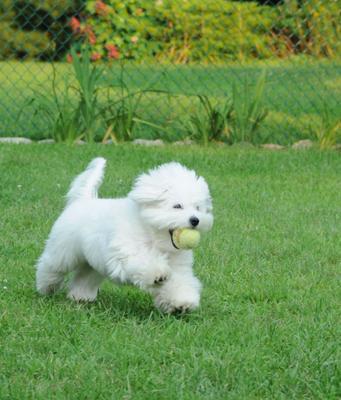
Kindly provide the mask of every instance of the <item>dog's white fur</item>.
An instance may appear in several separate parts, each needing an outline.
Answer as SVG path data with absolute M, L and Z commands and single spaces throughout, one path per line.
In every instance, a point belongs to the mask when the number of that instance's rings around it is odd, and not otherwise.
M 67 273 L 74 272 L 69 288 L 68 297 L 77 301 L 94 301 L 100 285 L 105 277 L 115 282 L 131 283 L 152 294 L 157 307 L 166 312 L 194 310 L 199 305 L 201 284 L 192 272 L 193 256 L 191 250 L 177 250 L 172 243 L 170 230 L 181 227 L 191 227 L 190 218 L 194 216 L 199 218 L 198 231 L 209 231 L 213 223 L 211 198 L 207 184 L 204 179 L 180 164 L 174 162 L 162 165 L 137 178 L 131 191 L 126 198 L 112 199 L 98 199 L 97 192 L 103 178 L 106 161 L 102 158 L 96 158 L 89 164 L 88 168 L 74 180 L 68 193 L 66 207 L 55 223 L 48 238 L 45 248 L 37 264 L 36 281 L 37 290 L 42 294 L 50 294 L 60 288 Z

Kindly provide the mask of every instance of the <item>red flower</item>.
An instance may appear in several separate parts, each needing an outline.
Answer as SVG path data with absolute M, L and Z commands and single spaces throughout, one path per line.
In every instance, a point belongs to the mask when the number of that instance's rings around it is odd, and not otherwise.
M 88 34 L 88 39 L 90 44 L 93 45 L 96 43 L 96 37 L 93 31 L 90 31 Z
M 117 48 L 114 44 L 107 44 L 105 47 L 108 52 L 108 58 L 117 59 L 120 57 L 120 54 Z
M 73 58 L 71 54 L 68 53 L 66 57 L 66 59 L 68 63 L 72 63 L 73 62 Z
M 92 61 L 96 61 L 101 59 L 101 54 L 97 52 L 93 53 L 92 53 L 90 58 L 91 58 Z
M 96 44 L 96 36 L 92 29 L 92 27 L 88 26 L 87 25 L 84 31 L 90 44 L 92 45 Z
M 99 0 L 95 2 L 95 10 L 98 15 L 105 16 L 109 13 L 109 9 L 108 7 L 103 1 Z
M 74 33 L 79 33 L 81 29 L 81 24 L 79 20 L 75 17 L 72 17 L 70 21 L 70 23 L 69 23 L 71 28 Z

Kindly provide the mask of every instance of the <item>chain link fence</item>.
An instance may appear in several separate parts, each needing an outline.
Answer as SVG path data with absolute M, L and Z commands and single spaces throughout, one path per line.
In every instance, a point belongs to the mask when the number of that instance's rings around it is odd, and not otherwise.
M 235 1 L 217 0 L 213 1 L 193 0 L 102 0 L 62 0 L 58 2 L 51 0 L 2 0 L 0 8 L 0 136 L 26 136 L 36 139 L 51 137 L 48 117 L 42 111 L 36 99 L 62 98 L 67 88 L 74 85 L 74 62 L 71 49 L 78 55 L 87 46 L 92 64 L 100 67 L 102 86 L 110 84 L 112 90 L 101 97 L 100 102 L 116 100 L 122 91 L 135 94 L 144 91 L 134 107 L 134 137 L 160 137 L 173 140 L 186 137 L 193 115 L 205 113 L 204 99 L 221 110 L 233 96 L 240 97 L 239 107 L 243 107 L 249 93 L 253 96 L 260 78 L 265 74 L 265 85 L 261 98 L 266 115 L 261 127 L 260 141 L 275 141 L 285 144 L 310 135 L 312 125 L 323 126 L 331 119 L 340 120 L 341 88 L 341 56 L 340 0 L 301 0 Z M 98 128 L 97 140 L 108 131 Z

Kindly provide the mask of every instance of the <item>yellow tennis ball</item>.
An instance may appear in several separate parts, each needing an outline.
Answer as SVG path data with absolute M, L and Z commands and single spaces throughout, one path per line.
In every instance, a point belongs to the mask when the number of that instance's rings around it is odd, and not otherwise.
M 191 249 L 197 247 L 200 241 L 200 232 L 196 230 L 192 229 L 184 228 L 179 228 L 173 231 L 173 241 L 176 247 L 180 249 Z

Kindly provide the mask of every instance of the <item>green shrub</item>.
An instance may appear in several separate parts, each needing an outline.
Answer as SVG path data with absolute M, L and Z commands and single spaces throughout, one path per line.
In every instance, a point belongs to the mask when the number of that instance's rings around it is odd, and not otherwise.
M 264 71 L 259 77 L 254 88 L 252 89 L 249 81 L 246 78 L 243 84 L 242 91 L 238 92 L 234 86 L 232 100 L 233 110 L 230 122 L 228 136 L 228 142 L 231 144 L 237 142 L 250 142 L 254 144 L 258 143 L 261 140 L 259 136 L 261 127 L 268 113 L 267 109 L 264 108 L 263 101 L 266 79 L 266 75 Z
M 21 30 L 13 29 L 10 23 L 6 21 L 0 22 L 0 60 L 3 60 L 13 58 L 22 58 L 26 57 L 31 58 L 38 58 L 44 55 L 52 54 L 55 48 L 54 44 L 45 33 L 32 31 L 33 32 L 26 32 Z
M 199 95 L 200 107 L 189 117 L 188 121 L 184 122 L 183 127 L 188 138 L 204 145 L 206 145 L 210 142 L 216 142 L 227 141 L 229 137 L 229 127 L 233 112 L 233 105 L 230 98 L 227 97 L 222 105 L 219 101 L 210 100 L 207 96 Z
M 253 58 L 285 57 L 291 54 L 303 53 L 308 55 L 334 57 L 341 54 L 341 27 L 339 19 L 340 0 L 309 0 L 263 1 L 253 2 L 218 0 L 211 1 L 197 0 L 43 0 L 2 0 L 0 6 L 0 59 L 15 58 L 61 59 L 75 41 L 79 48 L 85 40 L 92 48 L 91 60 L 121 58 L 141 61 L 152 60 L 181 63 L 194 62 L 220 62 Z
M 186 136 L 202 144 L 206 145 L 210 142 L 225 142 L 229 144 L 233 144 L 239 142 L 250 142 L 256 144 L 261 141 L 260 135 L 260 129 L 268 113 L 263 104 L 263 99 L 266 80 L 266 74 L 262 73 L 256 83 L 254 88 L 252 88 L 247 78 L 243 83 L 242 89 L 239 93 L 234 86 L 232 96 L 225 96 L 223 101 L 214 100 L 210 99 L 206 96 L 198 95 L 200 106 L 188 119 L 182 123 L 182 128 Z
M 86 6 L 89 16 L 81 31 L 92 42 L 94 59 L 121 57 L 127 59 L 142 60 L 155 59 L 179 63 L 196 62 L 221 62 L 229 60 L 243 60 L 249 58 L 265 58 L 302 53 L 315 56 L 326 56 L 331 57 L 340 55 L 341 44 L 340 35 L 340 25 L 338 20 L 340 1 L 319 0 L 274 2 L 273 6 L 260 5 L 255 2 L 242 2 L 222 0 L 209 1 L 195 0 L 127 0 L 123 2 L 119 0 L 88 0 Z
M 333 114 L 328 108 L 326 104 L 323 104 L 323 108 L 322 111 L 318 117 L 309 122 L 308 127 L 308 131 L 312 139 L 317 141 L 319 148 L 326 149 L 334 147 L 341 139 L 341 118 L 340 113 L 337 115 Z
M 241 3 L 222 0 L 211 1 L 185 0 L 164 0 L 160 1 L 140 0 L 128 0 L 124 2 L 117 0 L 109 0 L 105 3 L 102 1 L 88 0 L 86 8 L 90 15 L 86 24 L 82 26 L 80 30 L 89 40 L 93 47 L 94 58 L 117 58 L 110 55 L 110 49 L 113 45 L 117 50 L 116 56 L 120 56 L 127 59 L 144 60 L 154 58 L 161 60 L 181 63 L 201 61 L 222 61 L 252 57 L 266 58 L 271 56 L 271 38 L 269 34 L 274 14 L 272 7 L 259 6 L 255 3 Z
M 102 127 L 101 108 L 102 106 L 99 101 L 99 92 L 103 88 L 100 82 L 102 71 L 99 67 L 90 63 L 89 53 L 86 49 L 78 56 L 73 48 L 71 52 L 73 59 L 72 65 L 75 84 L 72 84 L 71 78 L 65 75 L 62 90 L 57 91 L 55 69 L 52 82 L 52 96 L 41 92 L 37 92 L 35 97 L 32 101 L 35 107 L 36 113 L 41 115 L 47 122 L 48 129 L 51 134 L 52 138 L 59 142 L 73 143 L 75 140 L 84 139 L 88 142 L 93 142 L 97 133 Z
M 341 55 L 341 37 L 340 10 L 341 4 L 340 0 L 311 0 L 307 1 L 295 0 L 286 0 L 282 5 L 278 7 L 278 16 L 273 27 L 275 41 L 279 47 L 279 54 L 284 53 L 285 56 L 288 53 L 302 53 L 315 56 L 325 56 L 332 57 Z
M 64 55 L 64 54 L 69 47 L 73 38 L 71 29 L 69 28 L 70 17 L 82 9 L 83 0 L 61 0 L 57 2 L 53 0 L 32 0 L 28 1 L 20 0 L 2 0 L 0 6 L 0 59 L 19 58 L 56 59 Z
M 109 79 L 102 78 L 109 72 L 105 66 L 91 63 L 89 50 L 87 46 L 78 53 L 73 47 L 70 54 L 73 70 L 72 76 L 64 75 L 61 87 L 57 85 L 56 71 L 53 66 L 52 91 L 35 91 L 35 97 L 29 100 L 27 105 L 33 105 L 34 114 L 41 116 L 46 123 L 47 130 L 56 142 L 73 143 L 81 138 L 90 143 L 100 139 L 106 140 L 111 139 L 115 142 L 128 141 L 132 139 L 134 131 L 137 125 L 147 125 L 157 129 L 162 128 L 150 122 L 140 118 L 138 114 L 138 109 L 144 95 L 149 92 L 157 76 L 145 84 L 144 88 L 134 91 L 130 90 L 124 80 L 124 70 L 122 66 L 117 86 Z M 17 118 L 21 117 L 21 111 Z
M 44 119 L 49 136 L 55 140 L 56 142 L 72 144 L 78 140 L 81 140 L 84 136 L 80 128 L 80 121 L 79 110 L 75 106 L 75 102 L 73 90 L 68 84 L 68 80 L 65 78 L 65 85 L 63 93 L 57 97 L 56 92 L 52 97 L 48 96 L 43 92 L 37 92 L 34 102 L 35 115 L 38 115 Z

